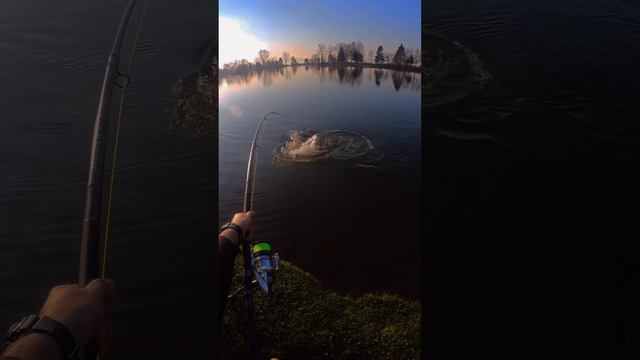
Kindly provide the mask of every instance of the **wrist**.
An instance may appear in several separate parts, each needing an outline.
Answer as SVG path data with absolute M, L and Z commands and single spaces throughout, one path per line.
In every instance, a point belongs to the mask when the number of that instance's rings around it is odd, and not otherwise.
M 77 358 L 78 345 L 73 335 L 66 325 L 48 316 L 42 315 L 40 318 L 35 315 L 29 315 L 11 326 L 6 336 L 5 345 L 6 346 L 5 355 L 20 356 L 25 356 L 29 359 L 56 359 L 60 358 L 75 359 Z M 51 354 L 48 356 L 40 356 L 43 354 Z M 52 348 L 59 350 L 52 352 Z
M 236 245 L 237 246 L 239 246 L 239 238 L 237 232 L 234 230 L 229 228 L 224 230 L 219 234 L 222 236 L 226 238 Z
M 11 356 L 21 359 L 63 359 L 62 349 L 58 343 L 51 335 L 44 333 L 31 333 L 24 335 L 14 342 L 8 345 L 6 349 L 2 353 L 2 355 Z

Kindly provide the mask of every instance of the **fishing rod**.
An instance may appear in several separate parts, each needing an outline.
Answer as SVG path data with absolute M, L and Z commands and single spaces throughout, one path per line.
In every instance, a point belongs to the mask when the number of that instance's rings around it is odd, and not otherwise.
M 260 354 L 257 339 L 253 295 L 253 288 L 254 276 L 259 287 L 266 296 L 272 294 L 272 285 L 275 277 L 275 273 L 279 268 L 279 257 L 278 253 L 272 254 L 271 244 L 267 241 L 262 240 L 254 242 L 251 233 L 247 230 L 242 247 L 242 252 L 244 260 L 244 290 L 245 308 L 247 324 L 247 338 L 249 345 L 249 349 L 250 359 L 260 359 Z M 254 195 L 257 161 L 257 154 L 259 147 L 257 144 L 259 136 L 265 120 L 271 115 L 278 115 L 284 117 L 276 112 L 270 112 L 264 116 L 258 125 L 252 142 L 248 161 L 244 197 L 244 212 L 252 211 Z
M 128 23 L 135 4 L 137 0 L 130 0 L 127 5 L 121 18 L 108 59 L 99 99 L 94 125 L 91 149 L 89 171 L 86 189 L 84 213 L 81 236 L 79 270 L 79 286 L 85 286 L 91 281 L 100 277 L 100 237 L 103 183 L 107 135 L 109 128 L 109 118 L 113 92 L 113 86 L 125 86 L 128 82 L 128 76 L 118 71 L 121 47 Z M 97 343 L 93 339 L 84 350 L 84 359 L 96 359 L 98 355 Z M 125 77 L 126 81 L 125 85 L 117 84 L 117 77 Z
M 129 19 L 135 4 L 137 0 L 130 0 L 122 16 L 107 63 L 100 94 L 93 132 L 88 179 L 87 183 L 80 251 L 79 284 L 83 286 L 92 280 L 99 277 L 100 259 L 99 255 L 100 245 L 100 229 L 101 211 L 106 145 L 110 111 L 114 86 L 118 77 L 123 75 L 118 70 L 121 47 Z

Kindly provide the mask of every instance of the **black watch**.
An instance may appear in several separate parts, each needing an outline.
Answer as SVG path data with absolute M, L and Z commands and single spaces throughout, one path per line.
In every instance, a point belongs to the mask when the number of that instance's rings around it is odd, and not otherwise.
M 35 333 L 44 333 L 55 339 L 62 351 L 63 359 L 73 360 L 77 359 L 78 351 L 78 346 L 71 332 L 61 323 L 49 317 L 45 316 L 40 319 L 35 315 L 30 315 L 17 322 L 12 325 L 6 335 L 4 345 L 4 349 L 11 343 L 28 334 Z
M 220 232 L 221 232 L 227 229 L 232 229 L 237 233 L 239 241 L 241 241 L 243 238 L 243 231 L 241 227 L 238 225 L 230 222 L 225 224 L 221 227 Z

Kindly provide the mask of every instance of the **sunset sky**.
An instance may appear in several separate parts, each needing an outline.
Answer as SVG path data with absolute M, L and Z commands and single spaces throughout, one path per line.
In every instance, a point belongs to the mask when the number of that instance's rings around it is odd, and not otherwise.
M 316 51 L 319 43 L 334 45 L 339 42 L 362 41 L 367 51 L 382 44 L 386 52 L 394 52 L 401 43 L 407 48 L 420 48 L 420 24 L 421 4 L 419 0 L 397 1 L 353 1 L 345 0 L 301 1 L 275 0 L 271 1 L 255 0 L 219 0 L 219 63 L 221 67 L 225 63 L 244 58 L 253 62 L 257 56 L 259 50 L 265 48 L 278 58 L 285 51 L 300 59 L 308 58 Z

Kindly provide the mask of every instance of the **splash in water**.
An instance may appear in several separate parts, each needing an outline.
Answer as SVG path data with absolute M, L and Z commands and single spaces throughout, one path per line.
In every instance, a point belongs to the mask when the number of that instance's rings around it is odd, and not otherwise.
M 423 60 L 423 69 L 426 81 L 424 88 L 425 93 L 426 105 L 432 106 L 450 103 L 464 98 L 482 89 L 491 82 L 491 76 L 477 54 L 459 42 L 442 35 L 426 30 L 423 35 L 427 40 L 426 55 Z
M 313 131 L 293 130 L 284 137 L 282 142 L 274 152 L 274 157 L 277 161 L 284 162 L 311 162 L 326 159 L 331 159 L 346 160 L 358 158 L 367 154 L 373 150 L 373 146 L 367 138 L 357 133 L 346 131 L 333 131 L 325 132 Z

